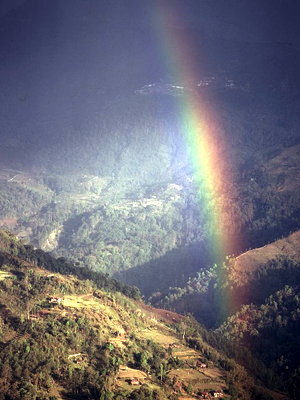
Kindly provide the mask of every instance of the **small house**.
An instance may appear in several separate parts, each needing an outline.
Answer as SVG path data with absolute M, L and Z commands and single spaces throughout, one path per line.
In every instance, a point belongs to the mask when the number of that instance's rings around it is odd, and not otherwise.
M 48 299 L 49 303 L 54 304 L 59 304 L 59 305 L 61 304 L 63 299 L 60 297 L 49 297 Z
M 213 391 L 215 392 L 212 392 L 213 397 L 216 398 L 222 398 L 223 397 L 223 393 L 218 391 Z
M 30 314 L 29 319 L 32 320 L 38 320 L 39 318 L 40 317 L 36 314 Z
M 180 345 L 176 343 L 173 343 L 168 346 L 173 349 L 174 348 L 179 348 L 180 346 Z
M 69 360 L 75 363 L 75 364 L 79 364 L 83 362 L 87 361 L 87 356 L 89 355 L 82 353 L 75 353 L 77 354 L 73 354 L 68 356 L 68 360 Z

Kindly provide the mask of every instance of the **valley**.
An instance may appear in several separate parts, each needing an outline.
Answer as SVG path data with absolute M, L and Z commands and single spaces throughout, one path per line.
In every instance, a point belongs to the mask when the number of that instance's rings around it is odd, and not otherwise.
M 110 274 L 140 287 L 145 295 L 149 296 L 156 291 L 185 284 L 192 273 L 212 266 L 215 262 L 210 244 L 213 233 L 210 224 L 210 204 L 199 206 L 199 197 L 192 174 L 176 175 L 171 179 L 158 183 L 142 183 L 133 178 L 102 177 L 95 175 L 48 175 L 41 172 L 33 174 L 14 170 L 2 169 L 0 177 L 1 224 L 32 244 L 56 255 L 70 258 L 79 263 Z M 222 227 L 232 239 L 233 247 L 228 250 L 228 254 L 238 254 L 252 247 L 262 246 L 298 228 L 299 178 L 298 160 L 299 156 L 299 145 L 284 150 L 253 170 L 248 170 L 241 183 L 237 178 L 230 189 L 233 193 L 239 193 L 234 209 L 225 204 L 223 208 Z M 228 188 L 221 188 L 217 195 L 221 198 Z M 158 274 L 160 284 L 151 277 Z M 282 159 L 289 161 L 280 168 Z M 185 264 L 184 273 L 179 266 Z

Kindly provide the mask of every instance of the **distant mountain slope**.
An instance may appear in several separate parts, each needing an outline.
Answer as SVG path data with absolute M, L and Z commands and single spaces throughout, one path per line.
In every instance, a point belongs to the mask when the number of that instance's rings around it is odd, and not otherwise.
M 230 257 L 221 265 L 215 265 L 209 268 L 202 268 L 196 273 L 191 275 L 185 286 L 172 287 L 167 290 L 158 291 L 152 294 L 150 300 L 157 306 L 163 306 L 183 313 L 192 312 L 201 322 L 210 327 L 216 327 L 228 317 L 238 311 L 242 305 L 253 303 L 258 305 L 263 303 L 267 297 L 280 290 L 286 285 L 293 287 L 300 284 L 300 254 L 299 250 L 300 230 L 289 236 L 257 249 L 250 250 L 237 257 Z M 222 299 L 227 299 L 226 303 Z
M 281 258 L 285 257 L 295 261 L 300 260 L 300 230 L 284 238 L 276 241 L 262 247 L 250 250 L 233 259 L 230 266 L 229 277 L 231 281 L 235 282 L 240 286 L 247 283 L 247 282 L 259 269 L 264 267 L 268 262 L 281 257 Z

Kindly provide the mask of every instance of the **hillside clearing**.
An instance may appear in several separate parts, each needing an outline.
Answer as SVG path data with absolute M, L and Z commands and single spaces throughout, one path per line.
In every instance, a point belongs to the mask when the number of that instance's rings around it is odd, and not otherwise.
M 201 390 L 214 390 L 218 391 L 226 386 L 224 380 L 219 379 L 206 376 L 205 374 L 194 369 L 190 368 L 180 368 L 171 371 L 168 373 L 168 377 L 175 380 L 179 381 L 186 385 L 191 385 L 194 391 Z
M 0 270 L 0 281 L 4 280 L 8 278 L 12 278 L 15 276 L 11 273 L 6 271 Z
M 68 295 L 64 296 L 63 303 L 64 307 L 77 308 L 90 308 L 95 310 L 97 309 L 101 310 L 104 306 L 91 294 L 88 294 L 84 295 Z

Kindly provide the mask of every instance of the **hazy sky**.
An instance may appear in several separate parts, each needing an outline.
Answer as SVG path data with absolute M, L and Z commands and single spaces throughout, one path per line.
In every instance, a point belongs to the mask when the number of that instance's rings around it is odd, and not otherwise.
M 117 103 L 120 96 L 132 93 L 143 85 L 162 79 L 168 79 L 171 67 L 166 66 L 168 49 L 162 46 L 164 38 L 160 36 L 159 13 L 165 8 L 165 2 L 175 15 L 168 29 L 180 32 L 186 31 L 193 39 L 192 56 L 202 72 L 217 73 L 224 70 L 232 78 L 242 78 L 246 75 L 262 75 L 262 80 L 273 76 L 275 80 L 285 79 L 290 75 L 298 75 L 300 24 L 299 11 L 300 1 L 284 0 L 0 0 L 0 118 L 2 143 L 15 143 L 13 137 L 27 141 L 32 137 L 61 133 L 76 129 L 86 129 L 87 123 L 91 124 L 99 111 L 108 109 L 112 103 Z

